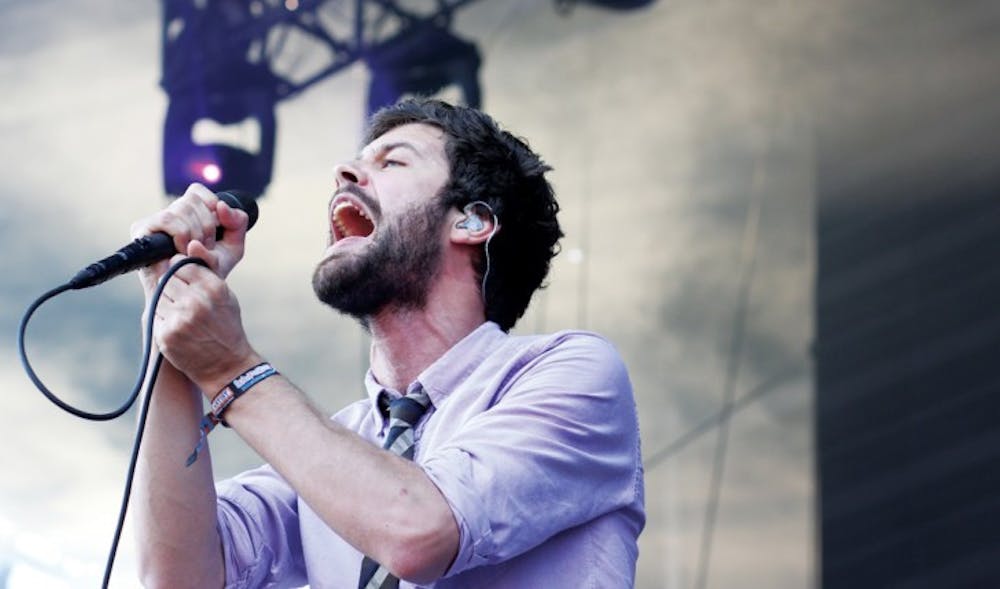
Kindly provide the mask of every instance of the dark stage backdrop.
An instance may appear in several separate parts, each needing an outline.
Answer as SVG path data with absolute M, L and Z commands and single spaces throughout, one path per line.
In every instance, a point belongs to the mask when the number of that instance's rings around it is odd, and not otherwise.
M 852 102 L 867 90 L 863 72 L 839 72 L 838 85 L 842 107 L 824 115 L 818 145 L 818 239 L 816 376 L 817 388 L 816 421 L 822 588 L 827 589 L 870 587 L 1000 587 L 1000 418 L 1000 142 L 996 76 L 958 87 L 941 82 L 945 74 L 914 58 L 910 67 L 891 73 L 907 83 L 885 88 L 862 109 Z M 920 38 L 900 35 L 885 40 L 880 57 L 920 51 Z M 943 27 L 930 33 L 936 44 L 961 50 L 963 28 Z

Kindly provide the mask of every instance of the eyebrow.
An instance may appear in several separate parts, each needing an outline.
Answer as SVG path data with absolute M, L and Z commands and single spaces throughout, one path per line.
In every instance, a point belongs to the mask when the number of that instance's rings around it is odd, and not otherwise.
M 376 158 L 384 156 L 395 149 L 400 148 L 405 148 L 409 150 L 419 157 L 423 157 L 420 151 L 411 143 L 404 141 L 397 142 L 387 143 L 379 147 L 375 152 L 372 157 Z M 364 159 L 364 152 L 358 154 L 358 160 Z

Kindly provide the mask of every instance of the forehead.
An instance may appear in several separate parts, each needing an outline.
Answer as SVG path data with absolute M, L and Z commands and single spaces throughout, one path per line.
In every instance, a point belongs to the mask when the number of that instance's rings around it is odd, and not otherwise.
M 381 135 L 363 148 L 360 154 L 360 159 L 373 159 L 381 152 L 397 147 L 411 151 L 417 155 L 426 159 L 445 160 L 445 132 L 436 126 L 423 123 L 408 123 L 394 128 Z

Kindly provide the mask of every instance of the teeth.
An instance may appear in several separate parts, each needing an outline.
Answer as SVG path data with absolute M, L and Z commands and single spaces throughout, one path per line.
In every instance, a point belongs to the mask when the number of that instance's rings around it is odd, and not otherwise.
M 372 221 L 369 217 L 361 208 L 348 201 L 344 201 L 339 203 L 333 208 L 331 222 L 341 237 L 347 237 L 362 234 L 368 235 L 373 227 Z M 357 218 L 364 219 L 368 226 L 367 230 L 358 227 Z
M 334 216 L 336 216 L 345 209 L 349 208 L 355 210 L 359 216 L 367 219 L 369 218 L 365 211 L 348 202 L 343 202 L 337 205 L 336 205 L 333 211 Z

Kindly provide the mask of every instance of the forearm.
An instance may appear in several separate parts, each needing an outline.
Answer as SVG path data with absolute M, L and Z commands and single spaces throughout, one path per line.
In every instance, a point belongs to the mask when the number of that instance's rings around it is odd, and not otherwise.
M 383 450 L 329 419 L 310 404 L 304 395 L 282 376 L 268 378 L 232 404 L 226 413 L 227 423 L 295 488 L 301 498 L 338 534 L 362 552 L 376 559 L 400 577 L 419 582 L 429 582 L 439 577 L 447 570 L 457 550 L 458 530 L 449 506 L 437 488 L 417 465 Z
M 165 360 L 153 392 L 133 489 L 132 509 L 138 543 L 140 568 L 145 586 L 166 587 L 221 587 L 225 581 L 220 539 L 216 526 L 216 498 L 208 448 L 203 449 L 197 461 L 188 468 L 184 464 L 198 440 L 198 426 L 202 412 L 202 397 L 190 379 Z M 132 225 L 133 238 L 160 232 L 173 236 L 175 248 L 179 253 L 200 258 L 207 263 L 212 275 L 222 280 L 242 257 L 248 216 L 222 202 L 204 186 L 195 184 L 165 209 Z M 160 332 L 169 331 L 173 316 L 171 306 L 188 288 L 184 278 L 204 269 L 199 266 L 186 266 L 166 284 L 156 307 L 154 345 L 166 353 Z M 171 262 L 164 260 L 141 269 L 138 274 L 146 296 L 147 308 L 143 323 L 149 318 L 151 297 Z M 225 230 L 221 241 L 215 238 L 218 227 Z
M 197 462 L 185 468 L 185 460 L 195 446 L 202 407 L 201 394 L 183 374 L 164 360 L 153 394 L 135 478 L 132 502 L 139 556 L 139 566 L 144 585 L 148 587 L 222 587 L 224 575 L 220 540 L 216 528 L 216 501 L 210 457 L 206 447 L 201 453 Z

